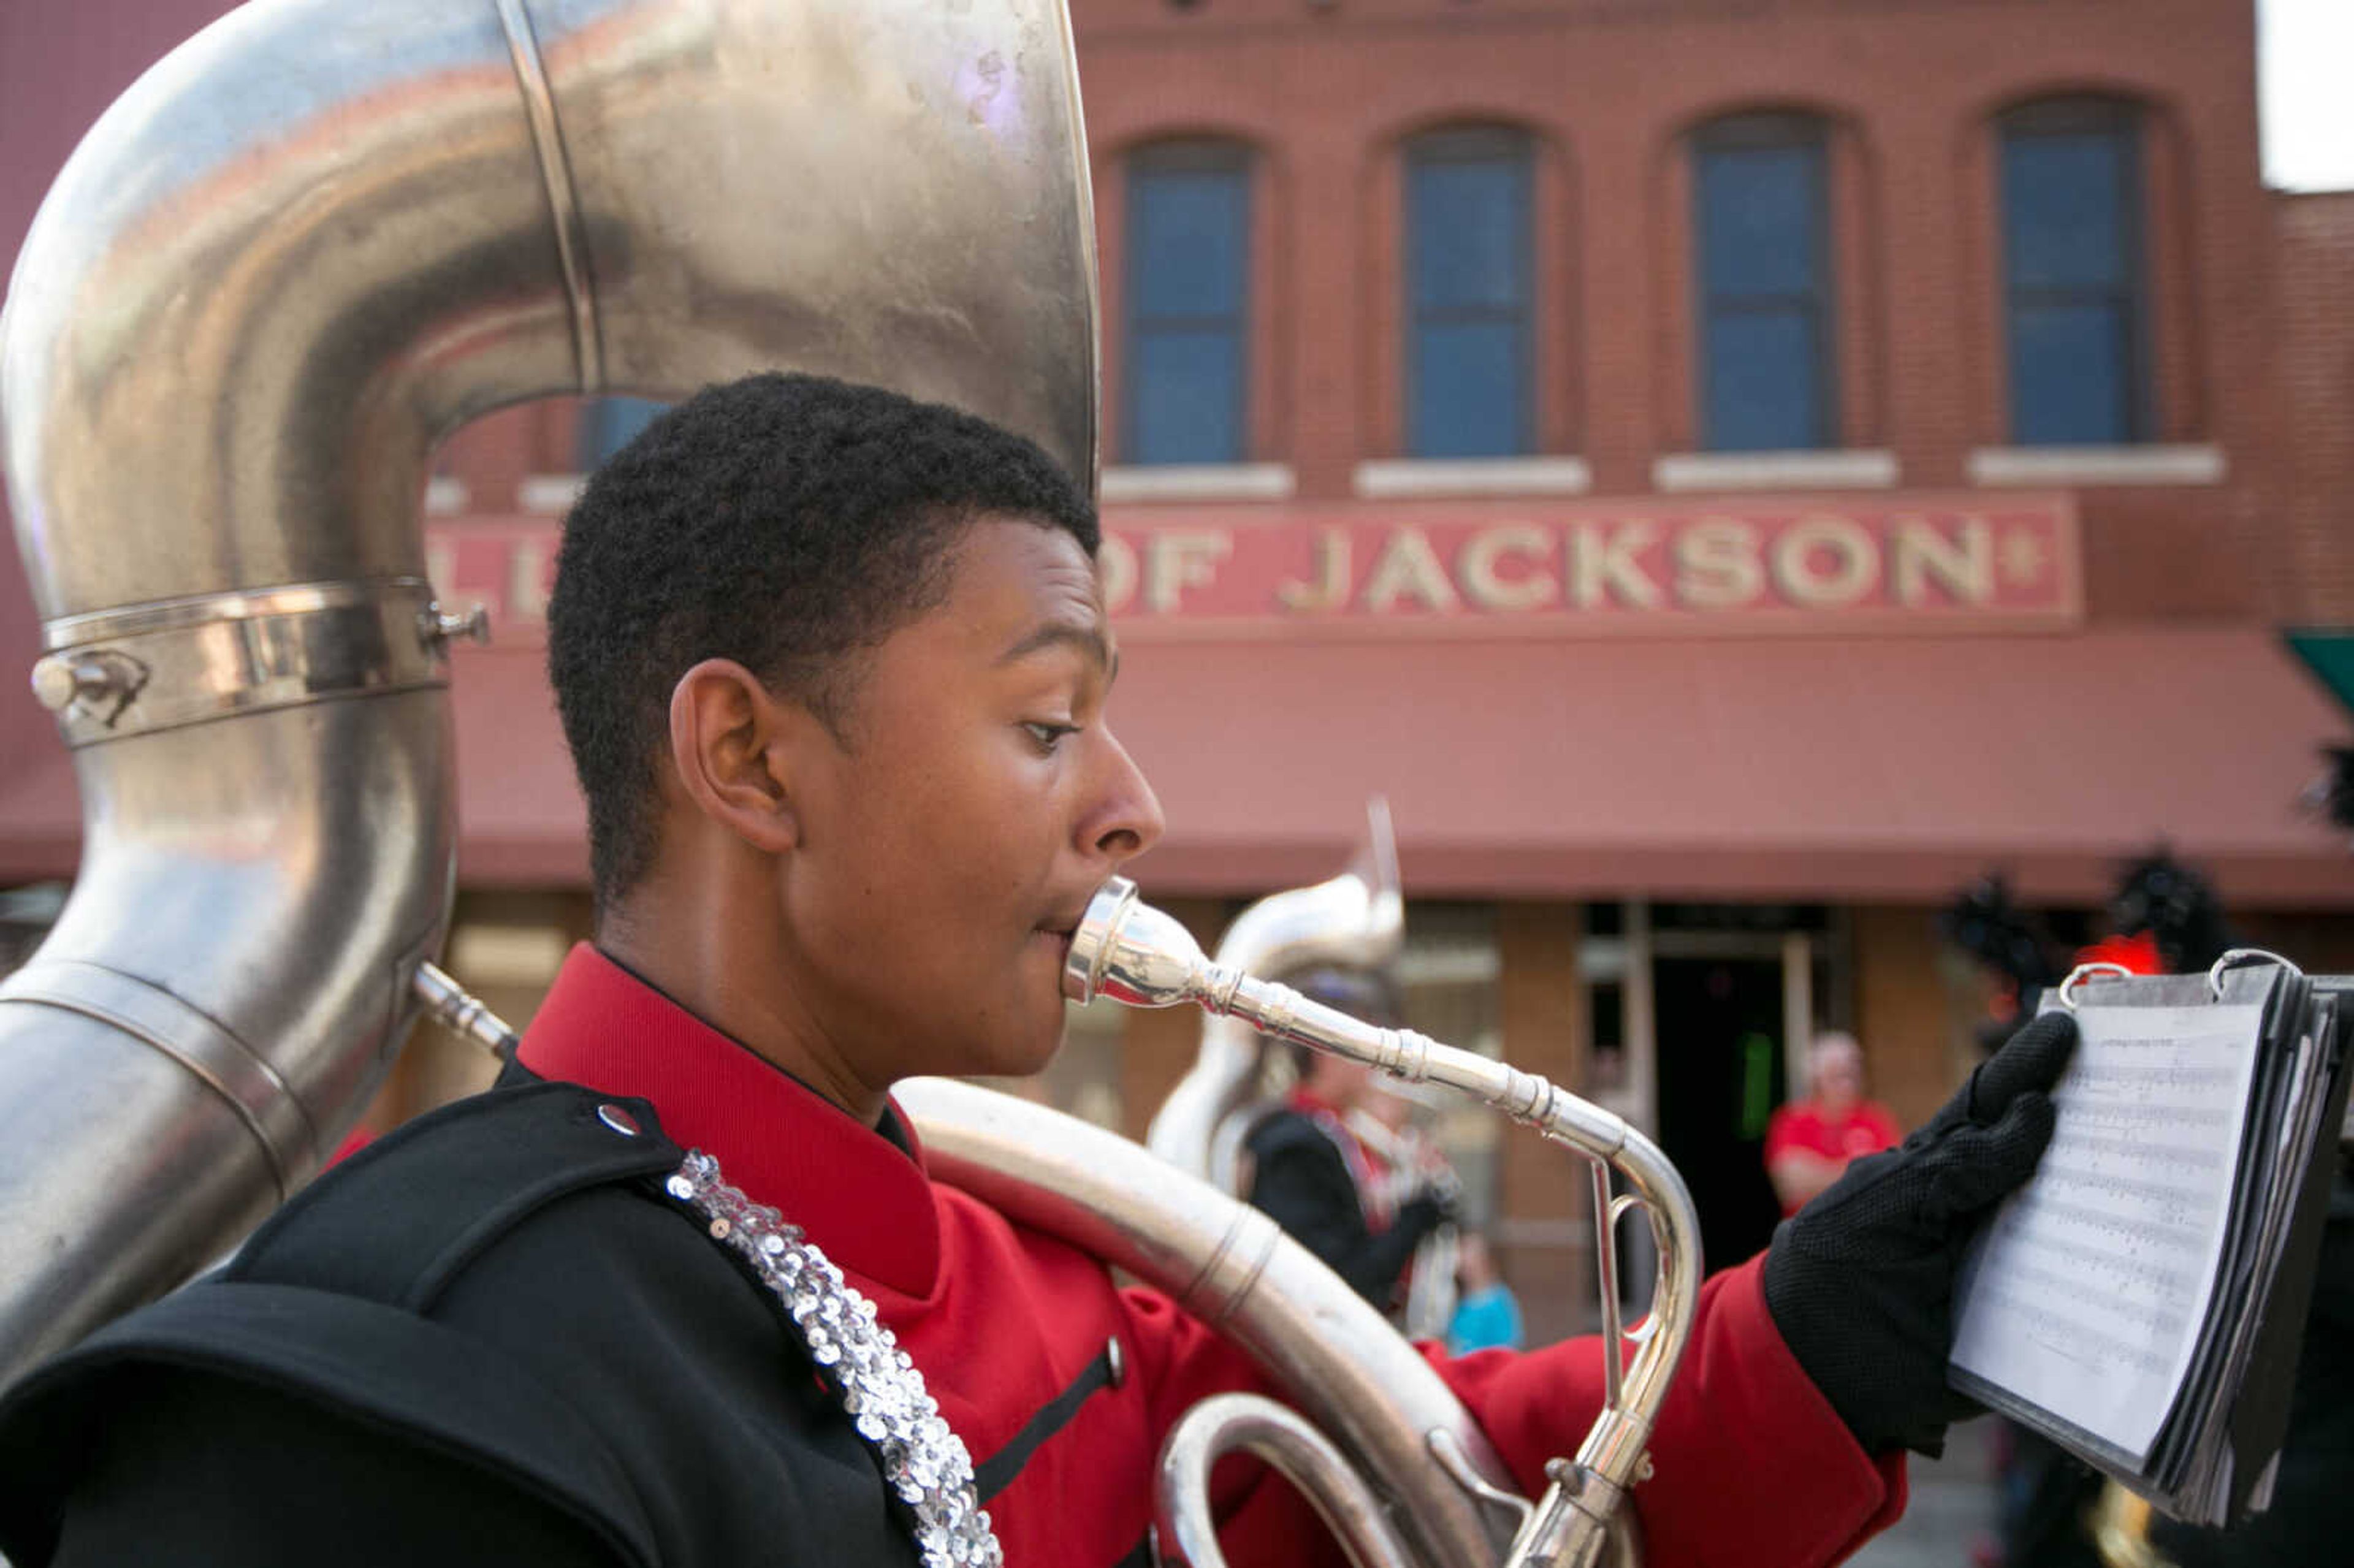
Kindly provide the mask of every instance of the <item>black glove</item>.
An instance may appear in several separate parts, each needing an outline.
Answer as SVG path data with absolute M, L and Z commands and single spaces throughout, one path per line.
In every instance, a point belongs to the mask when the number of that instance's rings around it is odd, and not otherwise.
M 1434 1181 L 1422 1187 L 1400 1205 L 1395 1224 L 1412 1231 L 1418 1236 L 1443 1225 L 1460 1224 L 1460 1183 L 1450 1181 Z
M 1764 1267 L 1764 1291 L 1772 1319 L 1800 1364 L 1868 1454 L 1904 1447 L 1934 1457 L 1942 1452 L 1945 1427 L 1981 1408 L 1946 1385 L 1952 1283 L 1965 1245 L 1984 1213 L 2030 1177 L 2052 1132 L 2054 1112 L 2048 1093 L 2074 1049 L 2074 1018 L 2062 1011 L 2038 1017 L 1980 1066 L 1949 1103 L 1898 1148 L 1855 1160 L 1838 1181 L 1777 1228 Z

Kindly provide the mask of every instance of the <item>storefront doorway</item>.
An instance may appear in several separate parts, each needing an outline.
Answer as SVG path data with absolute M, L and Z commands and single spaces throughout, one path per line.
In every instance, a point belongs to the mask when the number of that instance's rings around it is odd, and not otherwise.
M 1657 1040 L 1659 1143 L 1687 1181 L 1701 1220 L 1705 1254 L 1712 1269 L 1738 1262 L 1766 1245 L 1780 1212 L 1762 1161 L 1766 1118 L 1785 1096 L 1786 972 L 1781 953 L 1655 959 L 1653 976 Z
M 1851 990 L 1846 926 L 1821 906 L 1657 904 L 1631 900 L 1587 906 L 1579 966 L 1587 1002 L 1588 1070 L 1581 1090 L 1652 1135 L 1683 1174 L 1700 1214 L 1709 1267 L 1735 1265 L 1767 1244 L 1779 1213 L 1761 1161 L 1766 1119 L 1775 1107 L 1803 1090 L 1804 1044 L 1818 1027 L 1847 1023 L 1842 1000 Z M 1620 1239 L 1629 1249 L 1622 1277 L 1642 1278 L 1640 1226 L 1628 1224 Z

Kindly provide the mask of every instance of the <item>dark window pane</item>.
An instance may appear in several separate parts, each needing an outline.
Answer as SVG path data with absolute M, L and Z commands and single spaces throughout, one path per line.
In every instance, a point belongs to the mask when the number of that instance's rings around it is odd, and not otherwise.
M 2147 438 L 2148 397 L 2143 348 L 2142 254 L 2137 127 L 2129 108 L 2093 101 L 2057 101 L 2014 111 L 2004 122 L 1999 154 L 2012 440 L 2021 444 L 2110 444 Z
M 2009 280 L 2013 288 L 2117 287 L 2128 275 L 2129 148 L 2117 134 L 2039 135 L 2010 137 L 2003 150 Z
M 1211 463 L 1241 461 L 1243 454 L 1240 414 L 1242 369 L 1239 337 L 1232 333 L 1166 331 L 1142 334 L 1134 340 L 1131 382 L 1133 435 L 1129 458 L 1136 463 Z
M 1706 386 L 1707 427 L 1712 449 L 1726 450 L 1770 450 L 1814 448 L 1821 443 L 1822 392 L 1813 323 L 1797 311 L 1729 313 L 1713 318 L 1710 323 Z
M 1240 313 L 1246 290 L 1246 193 L 1240 170 L 1151 172 L 1140 174 L 1130 190 L 1136 211 L 1132 236 L 1137 314 L 1145 317 L 1229 315 Z
M 2128 375 L 2130 329 L 2122 309 L 2113 304 L 2015 305 L 2010 317 L 2015 437 L 2022 444 L 2112 444 L 2134 439 Z
M 1415 334 L 1412 421 L 1412 452 L 1422 457 L 1484 457 L 1514 455 L 1523 450 L 1522 333 L 1518 323 L 1424 324 Z
M 1432 132 L 1410 143 L 1406 155 L 1406 443 L 1410 454 L 1420 457 L 1511 456 L 1525 451 L 1530 444 L 1531 225 L 1532 160 L 1525 137 L 1510 130 L 1466 129 Z
M 1818 287 L 1818 256 L 1821 229 L 1819 148 L 1804 146 L 1704 150 L 1700 165 L 1701 230 L 1703 248 L 1703 287 L 1709 295 L 1811 294 Z
M 1415 304 L 1419 308 L 1477 307 L 1520 311 L 1527 299 L 1529 169 L 1524 160 L 1488 163 L 1416 163 L 1411 168 L 1409 224 L 1413 249 L 1411 271 Z
M 1823 446 L 1830 440 L 1833 386 L 1827 359 L 1829 292 L 1824 144 L 1819 123 L 1797 116 L 1752 116 L 1717 123 L 1699 133 L 1694 147 L 1696 278 L 1699 297 L 1702 445 L 1719 450 L 1803 450 Z
M 1244 149 L 1225 143 L 1184 143 L 1147 149 L 1131 163 L 1129 175 L 1127 420 L 1122 460 L 1135 463 L 1230 462 L 1243 460 L 1250 253 L 1248 167 Z
M 644 429 L 669 404 L 660 401 L 627 397 L 610 397 L 590 400 L 584 408 L 582 435 L 583 468 L 593 468 L 602 463 Z

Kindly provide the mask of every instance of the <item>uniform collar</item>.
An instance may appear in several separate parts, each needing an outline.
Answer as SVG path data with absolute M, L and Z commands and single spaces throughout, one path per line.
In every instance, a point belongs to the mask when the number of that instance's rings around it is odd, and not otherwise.
M 717 1159 L 727 1181 L 758 1202 L 776 1207 L 842 1267 L 911 1296 L 928 1297 L 938 1273 L 938 1223 L 920 1145 L 895 1101 L 885 1112 L 906 1146 L 872 1128 L 690 1012 L 587 942 L 575 946 L 524 1037 L 517 1059 L 537 1075 L 652 1101 L 670 1139 Z
M 1340 1107 L 1310 1091 L 1304 1086 L 1295 1086 L 1290 1092 L 1289 1099 L 1292 1108 L 1310 1115 L 1319 1115 L 1344 1124 L 1345 1119 Z

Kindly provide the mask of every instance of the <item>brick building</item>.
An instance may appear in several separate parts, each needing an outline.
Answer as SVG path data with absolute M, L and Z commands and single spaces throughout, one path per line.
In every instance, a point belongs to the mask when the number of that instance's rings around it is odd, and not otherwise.
M 2345 848 L 2296 800 L 2347 720 L 2280 647 L 2281 627 L 2354 623 L 2347 296 L 2354 198 L 2268 194 L 2258 175 L 2253 5 L 2235 0 L 1076 0 L 1103 262 L 1108 577 L 1129 651 L 1116 721 L 1167 805 L 1169 840 L 1137 869 L 1149 892 L 1211 936 L 1243 900 L 1335 870 L 1371 791 L 1394 808 L 1413 911 L 1404 971 L 1420 1025 L 1584 1087 L 1655 1128 L 1692 1177 L 1720 1262 L 1763 1240 L 1755 1133 L 1814 1027 L 1853 1027 L 1901 1117 L 1924 1117 L 1971 1060 L 1981 986 L 1934 933 L 1935 909 L 1989 868 L 2065 930 L 2089 932 L 2120 862 L 2162 841 L 2213 875 L 2242 932 L 2323 968 L 2354 968 Z M 510 1012 L 525 1012 L 586 916 L 579 819 L 535 646 L 555 527 L 582 471 L 644 412 L 620 401 L 511 409 L 453 440 L 426 504 L 442 587 L 493 605 L 499 644 L 459 659 L 462 882 L 452 966 Z M 220 7 L 202 0 L 42 1 L 0 16 L 0 233 L 10 250 L 72 138 L 139 66 Z M 1587 1248 L 1576 1187 L 1547 1152 L 1453 1117 L 1443 1124 L 1542 1333 L 1568 1326 Z M 79 824 L 69 773 L 37 709 L 0 691 L 0 885 L 69 874 Z M 1046 1090 L 1087 1114 L 1140 1129 L 1192 1052 L 1188 1018 L 1084 1018 Z M 398 1088 L 413 1103 L 474 1071 L 424 1049 Z M 0 584 L 0 637 L 29 661 L 37 631 L 21 588 Z

